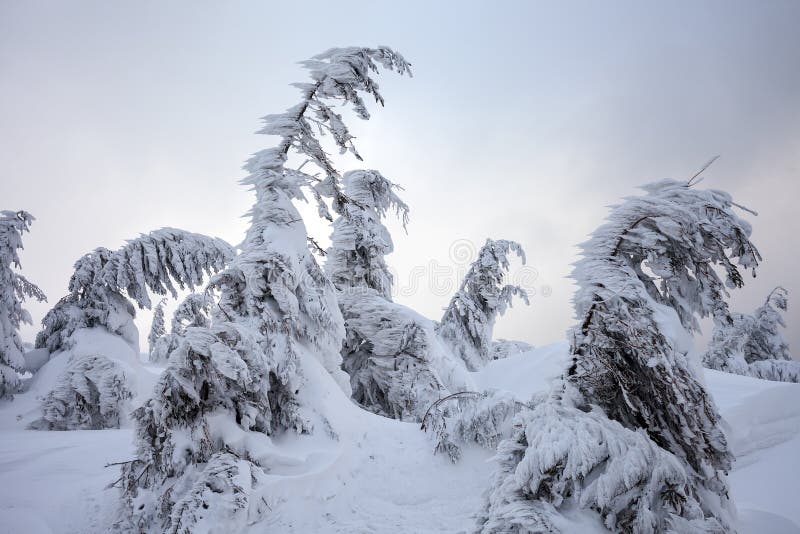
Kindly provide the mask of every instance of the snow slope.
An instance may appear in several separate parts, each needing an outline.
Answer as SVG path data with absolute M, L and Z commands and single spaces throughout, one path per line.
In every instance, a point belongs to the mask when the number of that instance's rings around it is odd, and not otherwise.
M 251 532 L 309 533 L 366 532 L 458 533 L 470 531 L 492 466 L 490 451 L 466 449 L 460 464 L 452 465 L 446 457 L 433 454 L 433 443 L 415 424 L 393 421 L 363 411 L 348 400 L 320 365 L 304 364 L 309 381 L 322 387 L 326 409 L 339 440 L 332 440 L 320 432 L 316 436 L 284 437 L 281 451 L 292 450 L 291 457 L 282 457 L 261 495 L 271 511 L 264 522 L 252 526 Z M 88 533 L 105 531 L 113 515 L 115 491 L 103 489 L 118 476 L 118 468 L 103 465 L 132 458 L 131 430 L 48 432 L 23 430 L 41 388 L 34 385 L 31 391 L 0 407 L 0 534 L 37 533 Z M 800 493 L 800 387 L 707 370 L 706 382 L 729 425 L 730 442 L 739 459 L 729 481 L 739 509 L 740 531 L 745 534 L 800 534 L 800 508 L 794 504 Z M 522 399 L 547 388 L 552 379 L 559 375 L 567 357 L 567 344 L 559 343 L 493 362 L 472 377 L 479 388 L 506 389 Z M 152 384 L 155 368 L 142 366 L 143 382 Z

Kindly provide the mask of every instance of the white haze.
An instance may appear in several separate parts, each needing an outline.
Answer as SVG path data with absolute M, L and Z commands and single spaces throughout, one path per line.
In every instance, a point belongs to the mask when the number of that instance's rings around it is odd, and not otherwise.
M 37 217 L 22 257 L 25 275 L 44 289 L 53 305 L 64 293 L 74 260 L 97 246 L 117 247 L 127 238 L 166 225 L 222 237 L 235 244 L 241 240 L 252 195 L 238 184 L 245 157 L 273 140 L 252 134 L 260 116 L 293 106 L 298 93 L 287 84 L 306 77 L 296 62 L 332 46 L 387 44 L 402 52 L 414 64 L 414 79 L 380 76 L 387 108 L 372 107 L 372 121 L 353 124 L 364 163 L 342 159 L 342 170 L 364 165 L 405 186 L 404 198 L 413 210 L 407 236 L 392 222 L 396 251 L 388 260 L 397 273 L 398 300 L 436 319 L 458 280 L 441 276 L 454 267 L 453 250 L 492 237 L 518 240 L 528 252 L 528 269 L 511 272 L 536 292 L 529 307 L 518 305 L 501 320 L 494 334 L 540 344 L 559 339 L 572 322 L 570 264 L 576 257 L 576 245 L 601 223 L 608 206 L 649 180 L 689 177 L 713 155 L 722 156 L 705 174 L 703 186 L 727 189 L 737 201 L 756 210 L 753 239 L 765 258 L 758 277 L 734 295 L 734 308 L 751 312 L 777 283 L 790 290 L 790 327 L 800 318 L 800 276 L 797 269 L 800 226 L 793 210 L 800 188 L 800 2 L 613 3 L 570 2 L 548 5 L 532 2 L 419 3 L 329 2 L 277 5 L 258 2 L 0 2 L 0 170 L 3 209 L 26 209 Z M 309 233 L 326 243 L 329 227 L 309 219 Z M 29 304 L 37 324 L 48 305 Z M 791 346 L 800 348 L 800 328 L 788 331 Z M 138 327 L 145 338 L 150 314 L 142 312 Z M 31 340 L 37 326 L 22 331 Z

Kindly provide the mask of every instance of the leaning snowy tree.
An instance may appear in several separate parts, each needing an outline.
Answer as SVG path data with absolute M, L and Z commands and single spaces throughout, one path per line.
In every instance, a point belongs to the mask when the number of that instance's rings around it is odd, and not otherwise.
M 203 283 L 203 278 L 221 270 L 234 254 L 233 248 L 222 240 L 180 230 L 165 228 L 132 240 L 115 252 L 101 247 L 82 257 L 75 265 L 75 271 L 69 282 L 69 292 L 43 319 L 43 329 L 37 336 L 37 348 L 47 348 L 54 357 L 63 352 L 70 354 L 67 366 L 42 403 L 42 416 L 30 424 L 31 428 L 53 430 L 93 429 L 118 427 L 124 418 L 128 400 L 133 396 L 123 361 L 118 361 L 119 353 L 97 353 L 95 348 L 81 348 L 79 334 L 96 327 L 123 339 L 131 349 L 123 351 L 137 361 L 139 352 L 138 331 L 134 325 L 135 309 L 129 298 L 141 308 L 149 308 L 151 304 L 149 292 L 177 297 L 178 289 L 191 289 Z
M 318 368 L 331 374 L 349 395 L 348 379 L 341 370 L 340 346 L 345 332 L 332 285 L 309 252 L 305 225 L 292 200 L 302 199 L 305 190 L 316 199 L 320 216 L 331 218 L 324 199 L 329 198 L 337 213 L 352 201 L 341 189 L 341 177 L 323 148 L 314 130 L 330 134 L 336 146 L 357 156 L 350 133 L 332 103 L 350 104 L 359 118 L 370 117 L 360 94 L 365 93 L 383 102 L 372 75 L 380 67 L 407 74 L 409 66 L 402 56 L 385 47 L 332 49 L 304 63 L 311 76 L 311 83 L 296 84 L 302 94 L 300 103 L 282 114 L 267 116 L 261 133 L 279 136 L 278 146 L 258 152 L 247 162 L 245 183 L 255 189 L 256 201 L 250 213 L 251 223 L 239 254 L 224 271 L 213 278 L 209 286 L 221 292 L 210 327 L 188 327 L 149 401 L 135 411 L 137 458 L 123 465 L 120 481 L 123 511 L 119 526 L 135 531 L 189 532 L 240 531 L 269 511 L 263 499 L 250 498 L 254 489 L 271 469 L 281 447 L 271 439 L 287 431 L 305 433 L 320 430 L 336 436 L 324 413 Z M 288 166 L 290 153 L 299 156 L 299 167 Z M 304 167 L 309 163 L 317 168 L 321 176 Z
M 20 383 L 19 374 L 25 370 L 24 350 L 18 331 L 22 323 L 31 324 L 31 316 L 22 306 L 26 298 L 31 297 L 39 301 L 47 300 L 44 294 L 36 285 L 14 270 L 20 268 L 19 250 L 23 248 L 22 241 L 22 234 L 28 231 L 35 217 L 24 211 L 1 211 L 0 216 L 0 398 L 9 397 L 19 390 Z
M 579 508 L 596 512 L 613 532 L 732 532 L 727 477 L 733 459 L 720 424 L 720 415 L 687 356 L 690 332 L 698 329 L 698 316 L 727 316 L 726 289 L 744 285 L 739 268 L 755 269 L 761 257 L 749 240 L 750 226 L 734 213 L 732 197 L 721 191 L 695 189 L 690 182 L 663 181 L 645 187 L 646 195 L 630 198 L 613 210 L 608 220 L 583 247 L 583 258 L 578 262 L 573 275 L 579 286 L 574 302 L 580 322 L 572 332 L 572 360 L 560 384 L 531 410 L 519 414 L 513 437 L 498 446 L 498 464 L 479 523 L 480 532 L 552 532 L 570 528 L 564 511 Z M 722 281 L 713 266 L 726 273 Z
M 519 286 L 503 284 L 503 279 L 509 267 L 509 254 L 514 251 L 525 264 L 525 255 L 521 245 L 511 240 L 487 240 L 467 273 L 458 291 L 452 298 L 437 329 L 441 337 L 449 343 L 471 371 L 477 371 L 492 359 L 492 333 L 498 315 L 502 315 L 511 304 L 514 296 L 519 296 L 528 304 L 527 292 Z
M 788 344 L 781 331 L 786 325 L 782 315 L 788 308 L 788 291 L 780 286 L 773 289 L 768 296 L 765 303 L 756 310 L 753 316 L 754 326 L 749 338 L 743 348 L 745 360 L 751 364 L 759 361 L 770 360 L 792 360 Z
M 786 325 L 781 313 L 788 309 L 788 293 L 783 287 L 776 287 L 768 296 L 766 302 L 751 315 L 732 313 L 729 317 L 716 321 L 711 342 L 703 357 L 703 365 L 712 369 L 769 380 L 789 382 L 800 382 L 800 363 L 792 359 L 787 342 L 780 331 Z

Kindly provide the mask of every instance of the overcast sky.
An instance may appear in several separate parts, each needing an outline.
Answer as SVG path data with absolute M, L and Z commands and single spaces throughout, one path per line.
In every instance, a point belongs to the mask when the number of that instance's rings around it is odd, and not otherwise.
M 0 0 L 0 171 L 3 209 L 26 209 L 37 217 L 22 257 L 24 273 L 44 289 L 53 305 L 64 294 L 74 260 L 97 246 L 115 248 L 140 233 L 167 226 L 219 236 L 235 244 L 241 241 L 253 195 L 237 183 L 248 155 L 274 141 L 254 134 L 261 116 L 282 111 L 296 102 L 299 94 L 288 83 L 307 79 L 297 62 L 333 46 L 386 44 L 403 53 L 413 64 L 413 79 L 386 74 L 379 79 L 387 104 L 368 122 L 351 121 L 364 164 L 342 159 L 342 170 L 366 165 L 403 185 L 412 213 L 407 235 L 392 221 L 396 252 L 388 258 L 397 275 L 397 300 L 438 319 L 470 252 L 488 237 L 518 240 L 528 253 L 528 267 L 513 266 L 512 277 L 534 292 L 530 307 L 517 306 L 500 321 L 494 334 L 541 344 L 560 340 L 572 322 L 570 263 L 576 259 L 576 245 L 601 223 L 608 206 L 635 192 L 638 184 L 664 178 L 688 179 L 710 156 L 722 156 L 706 173 L 704 186 L 729 190 L 737 201 L 756 210 L 753 239 L 765 258 L 759 276 L 733 295 L 733 308 L 751 312 L 777 283 L 790 289 L 789 337 L 796 354 L 800 348 L 800 298 L 798 197 L 800 169 L 800 1 L 770 2 L 398 2 L 47 2 Z M 331 230 L 319 221 L 308 220 L 309 232 L 324 243 Z M 37 324 L 48 306 L 29 304 Z M 149 327 L 149 313 L 138 320 L 143 339 Z M 37 328 L 29 326 L 23 333 L 30 341 Z

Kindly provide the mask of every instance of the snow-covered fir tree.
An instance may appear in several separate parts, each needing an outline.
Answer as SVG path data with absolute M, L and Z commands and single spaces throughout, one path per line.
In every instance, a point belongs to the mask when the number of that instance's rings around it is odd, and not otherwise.
M 445 381 L 440 375 L 441 365 L 436 365 L 437 341 L 433 323 L 402 305 L 389 301 L 382 294 L 371 288 L 351 289 L 339 293 L 338 298 L 346 325 L 346 336 L 343 346 L 343 369 L 349 374 L 352 391 L 352 398 L 367 410 L 383 416 L 407 421 L 420 421 L 427 408 L 441 397 L 449 394 Z
M 19 333 L 19 328 L 22 323 L 32 324 L 30 315 L 23 307 L 24 300 L 29 297 L 41 301 L 46 300 L 44 293 L 36 286 L 15 270 L 20 268 L 19 250 L 23 248 L 22 233 L 28 232 L 34 217 L 25 211 L 0 211 L 0 399 L 12 396 L 20 386 L 19 374 L 25 370 L 24 349 Z
M 756 310 L 753 315 L 732 312 L 729 317 L 721 317 L 715 323 L 712 339 L 703 357 L 703 366 L 716 370 L 773 381 L 800 382 L 800 363 L 791 358 L 788 345 L 780 330 L 786 325 L 780 312 L 786 311 L 788 304 L 788 292 L 783 288 L 777 287 L 769 295 L 765 303 Z
M 187 328 L 194 327 L 207 327 L 211 325 L 211 308 L 213 304 L 213 297 L 207 292 L 201 293 L 193 293 L 187 296 L 178 306 L 175 310 L 171 322 L 171 333 L 180 335 L 186 332 Z
M 119 526 L 135 531 L 158 532 L 237 532 L 270 511 L 265 501 L 250 496 L 269 471 L 279 450 L 271 438 L 286 432 L 325 432 L 335 437 L 316 386 L 314 368 L 321 365 L 349 393 L 348 379 L 340 369 L 344 327 L 333 286 L 309 252 L 304 221 L 292 202 L 308 191 L 316 198 L 320 216 L 331 218 L 324 200 L 328 197 L 339 214 L 351 200 L 341 189 L 341 178 L 314 131 L 329 133 L 338 149 L 356 154 L 348 129 L 331 105 L 335 102 L 349 104 L 363 120 L 369 116 L 361 94 L 366 93 L 383 102 L 373 77 L 379 66 L 402 73 L 408 72 L 408 65 L 401 55 L 383 47 L 332 49 L 304 63 L 310 72 L 312 83 L 296 84 L 302 94 L 300 103 L 282 114 L 267 116 L 261 133 L 279 136 L 278 146 L 257 152 L 247 163 L 244 183 L 255 189 L 256 201 L 250 213 L 251 223 L 239 254 L 224 271 L 213 278 L 209 286 L 221 293 L 210 327 L 188 327 L 156 387 L 152 398 L 135 411 L 137 458 L 123 466 L 121 479 L 123 514 Z M 288 166 L 290 152 L 300 156 L 300 167 Z M 321 178 L 303 169 L 308 162 L 319 169 Z
M 105 248 L 98 248 L 78 260 L 68 286 L 69 292 L 42 320 L 43 327 L 37 336 L 36 347 L 48 349 L 52 354 L 70 347 L 72 334 L 79 328 L 102 327 L 123 338 L 138 350 L 138 331 L 133 323 L 135 308 L 130 300 L 141 308 L 150 308 L 152 304 L 149 294 L 177 296 L 178 290 L 191 289 L 202 285 L 204 276 L 220 271 L 235 255 L 232 247 L 220 239 L 170 228 L 163 228 L 129 241 L 115 252 Z
M 513 251 L 525 264 L 525 255 L 521 246 L 513 241 L 487 239 L 467 273 L 458 291 L 452 298 L 444 313 L 438 328 L 439 335 L 450 344 L 471 371 L 476 371 L 485 365 L 491 358 L 491 347 L 493 328 L 498 315 L 502 315 L 511 304 L 514 296 L 519 296 L 528 304 L 528 297 L 525 290 L 517 286 L 503 283 L 504 276 L 509 267 L 509 256 Z
M 611 532 L 732 532 L 727 476 L 733 459 L 720 424 L 720 415 L 687 357 L 691 339 L 688 334 L 698 328 L 698 317 L 727 315 L 726 287 L 740 287 L 744 282 L 739 268 L 754 269 L 761 257 L 749 240 L 750 226 L 734 213 L 731 197 L 722 191 L 700 190 L 685 182 L 663 181 L 645 187 L 646 195 L 627 198 L 583 246 L 583 258 L 578 262 L 573 275 L 578 284 L 575 305 L 580 322 L 572 332 L 572 362 L 553 392 L 517 417 L 512 438 L 501 443 L 498 450 L 499 463 L 486 497 L 486 506 L 478 521 L 480 532 L 556 532 L 566 528 L 563 511 L 579 507 L 596 512 Z M 726 276 L 723 282 L 713 267 L 718 265 Z
M 112 358 L 98 354 L 81 354 L 71 357 L 64 372 L 59 376 L 53 388 L 43 399 L 41 417 L 30 424 L 30 428 L 44 430 L 87 430 L 113 428 L 119 428 L 126 418 L 130 400 L 133 396 L 132 388 L 126 376 L 125 368 Z
M 148 335 L 148 350 L 151 357 L 155 348 L 157 341 L 166 334 L 166 330 L 164 316 L 164 306 L 166 302 L 166 299 L 161 299 L 159 303 L 155 306 L 150 331 Z
M 158 338 L 150 353 L 150 361 L 154 363 L 165 362 L 169 356 L 178 346 L 182 337 L 190 327 L 209 327 L 211 323 L 211 307 L 215 301 L 208 292 L 190 294 L 178 305 L 173 314 L 170 332 Z
M 743 347 L 744 357 L 747 362 L 751 364 L 755 362 L 767 360 L 792 360 L 788 343 L 780 330 L 787 327 L 782 315 L 788 308 L 788 291 L 780 286 L 773 289 L 768 296 L 764 304 L 757 309 L 753 315 L 753 329 Z
M 743 355 L 743 348 L 754 326 L 753 316 L 734 312 L 725 317 L 720 317 L 715 323 L 712 338 L 706 351 L 702 357 L 703 366 L 712 369 L 743 375 L 749 375 L 749 366 Z
M 101 247 L 82 257 L 75 265 L 75 271 L 69 282 L 69 291 L 43 319 L 43 329 L 37 337 L 37 347 L 49 349 L 52 358 L 64 353 L 69 360 L 53 389 L 43 397 L 41 418 L 31 424 L 31 428 L 64 430 L 117 427 L 124 418 L 133 387 L 128 367 L 138 363 L 139 348 L 138 331 L 134 325 L 135 309 L 129 298 L 141 308 L 149 308 L 151 304 L 149 292 L 176 297 L 178 289 L 191 289 L 201 284 L 204 276 L 218 272 L 234 255 L 233 249 L 222 240 L 174 229 L 160 229 L 132 240 L 115 252 Z M 97 335 L 88 334 L 92 330 L 100 330 L 124 341 L 123 347 L 98 341 Z
M 391 300 L 392 276 L 385 262 L 385 256 L 393 251 L 393 244 L 389 231 L 381 221 L 388 211 L 394 211 L 401 217 L 404 228 L 407 222 L 409 207 L 393 192 L 398 186 L 382 176 L 377 170 L 356 170 L 343 174 L 344 193 L 354 201 L 345 205 L 333 226 L 332 243 L 327 253 L 325 270 L 337 289 L 344 292 L 349 288 L 372 288 L 387 300 Z
M 384 257 L 393 251 L 392 238 L 382 221 L 388 211 L 394 211 L 406 226 L 409 208 L 395 193 L 397 186 L 374 170 L 357 170 L 343 174 L 343 191 L 353 201 L 343 206 L 335 222 L 325 266 L 326 272 L 339 292 L 338 302 L 345 320 L 346 337 L 342 347 L 343 369 L 349 374 L 353 399 L 366 409 L 383 416 L 405 420 L 418 421 L 422 412 L 446 390 L 430 361 L 434 333 L 429 322 L 403 306 L 392 302 L 391 295 L 393 281 Z

